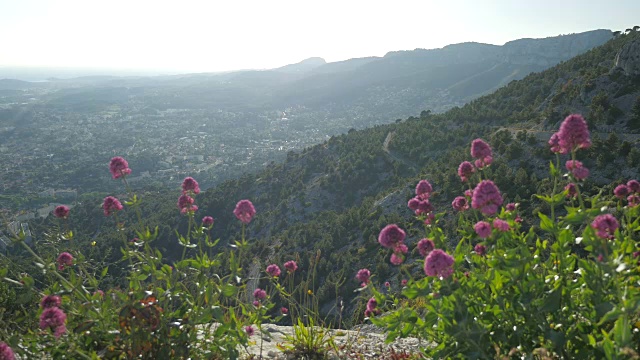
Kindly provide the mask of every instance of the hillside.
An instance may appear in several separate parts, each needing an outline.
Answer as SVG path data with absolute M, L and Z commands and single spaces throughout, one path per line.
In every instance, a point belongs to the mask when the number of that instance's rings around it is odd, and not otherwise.
M 640 167 L 640 138 L 637 132 L 640 115 L 640 79 L 635 71 L 640 33 L 618 36 L 603 45 L 538 74 L 532 74 L 493 93 L 442 114 L 423 112 L 421 118 L 411 117 L 404 121 L 337 136 L 300 152 L 289 152 L 284 162 L 271 164 L 263 171 L 226 182 L 198 197 L 198 216 L 211 215 L 216 219 L 214 233 L 224 245 L 237 239 L 240 229 L 231 212 L 238 199 L 251 199 L 259 213 L 248 228 L 253 257 L 243 261 L 263 266 L 297 256 L 303 272 L 308 270 L 310 258 L 320 252 L 315 292 L 325 314 L 334 306 L 336 298 L 335 285 L 347 279 L 337 296 L 349 301 L 358 285 L 353 279 L 356 269 L 368 266 L 382 280 L 400 280 L 398 269 L 389 265 L 387 252 L 378 246 L 376 238 L 381 228 L 390 222 L 405 226 L 414 221 L 406 205 L 418 180 L 426 178 L 434 185 L 433 202 L 451 243 L 458 241 L 450 201 L 465 190 L 456 173 L 457 165 L 467 158 L 470 141 L 481 136 L 493 146 L 495 158 L 489 172 L 508 202 L 518 202 L 522 213 L 528 215 L 547 211 L 547 207 L 531 195 L 549 189 L 550 183 L 545 179 L 551 154 L 546 141 L 567 113 L 584 113 L 592 130 L 593 146 L 585 153 L 583 161 L 592 172 L 585 185 L 588 192 L 611 191 L 609 182 L 637 177 Z M 180 250 L 173 229 L 187 226 L 175 207 L 176 193 L 143 193 L 143 207 L 152 224 L 160 227 L 160 239 L 155 243 L 168 257 Z M 101 211 L 93 202 L 75 208 L 72 223 L 82 237 L 95 239 L 99 246 L 92 251 L 105 254 L 114 253 L 115 236 L 102 221 Z M 407 242 L 410 247 L 418 240 L 415 234 L 409 232 Z M 411 272 L 415 264 L 409 262 L 399 268 Z M 349 313 L 358 305 L 347 302 Z M 536 224 L 524 223 L 527 228 Z

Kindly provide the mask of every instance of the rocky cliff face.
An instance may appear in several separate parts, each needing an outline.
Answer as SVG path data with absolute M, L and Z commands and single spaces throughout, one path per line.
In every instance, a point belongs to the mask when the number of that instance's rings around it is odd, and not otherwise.
M 634 76 L 636 75 L 640 75 L 640 37 L 622 47 L 616 56 L 615 63 L 615 68 L 621 69 L 625 74 Z
M 509 42 L 502 46 L 500 57 L 502 61 L 513 64 L 524 65 L 533 65 L 549 67 L 585 52 L 590 49 L 603 44 L 612 38 L 612 32 L 609 30 L 596 30 L 578 34 L 574 34 L 540 39 L 521 39 Z

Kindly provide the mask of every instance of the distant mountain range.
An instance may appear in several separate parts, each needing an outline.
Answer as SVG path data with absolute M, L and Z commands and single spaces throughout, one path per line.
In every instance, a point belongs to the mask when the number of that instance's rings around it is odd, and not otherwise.
M 445 46 L 440 49 L 389 52 L 383 57 L 369 57 L 329 63 L 321 58 L 310 58 L 297 63 L 269 70 L 252 70 L 224 73 L 179 75 L 155 77 L 88 77 L 65 80 L 53 80 L 46 84 L 39 83 L 32 86 L 70 86 L 74 83 L 104 87 L 153 87 L 155 96 L 162 97 L 162 106 L 181 108 L 187 107 L 234 109 L 245 106 L 262 109 L 281 109 L 297 106 L 325 109 L 329 108 L 353 116 L 355 109 L 367 109 L 367 114 L 357 114 L 374 118 L 363 124 L 370 125 L 416 114 L 425 109 L 441 112 L 469 101 L 534 72 L 541 71 L 604 43 L 613 37 L 611 30 L 596 30 L 587 32 L 539 39 L 519 39 L 500 46 L 470 42 Z M 0 81 L 0 89 L 24 89 L 25 83 Z

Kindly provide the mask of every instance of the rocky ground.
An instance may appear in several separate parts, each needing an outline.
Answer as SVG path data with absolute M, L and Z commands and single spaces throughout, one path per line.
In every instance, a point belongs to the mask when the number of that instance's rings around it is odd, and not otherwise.
M 330 359 L 402 359 L 406 357 L 392 357 L 393 353 L 406 355 L 413 354 L 418 355 L 420 348 L 428 345 L 428 343 L 415 338 L 398 339 L 390 344 L 385 344 L 385 335 L 372 325 L 366 325 L 354 330 L 328 330 L 326 339 L 332 339 L 335 345 L 327 353 L 325 358 Z M 284 359 L 288 360 L 297 359 L 322 359 L 323 357 L 310 356 L 295 350 L 292 342 L 288 340 L 293 334 L 293 328 L 289 326 L 281 326 L 268 324 L 262 326 L 264 335 L 260 338 L 258 330 L 252 338 L 251 345 L 244 351 L 246 359 L 260 359 L 260 353 L 263 359 Z

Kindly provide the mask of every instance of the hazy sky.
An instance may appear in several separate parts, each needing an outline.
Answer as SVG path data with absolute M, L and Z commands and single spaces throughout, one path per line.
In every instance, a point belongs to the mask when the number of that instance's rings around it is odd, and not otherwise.
M 0 0 L 0 66 L 45 66 L 160 69 L 187 72 L 216 71 L 249 68 L 269 68 L 299 61 L 312 56 L 319 56 L 331 61 L 374 55 L 383 56 L 387 51 L 420 48 L 437 48 L 453 43 L 473 41 L 500 45 L 510 40 L 526 37 L 537 38 L 604 28 L 618 31 L 640 24 L 640 0 L 524 0 L 394 1 L 356 0 L 289 1 L 267 0 L 250 1 L 232 0 L 219 1 L 161 0 Z

